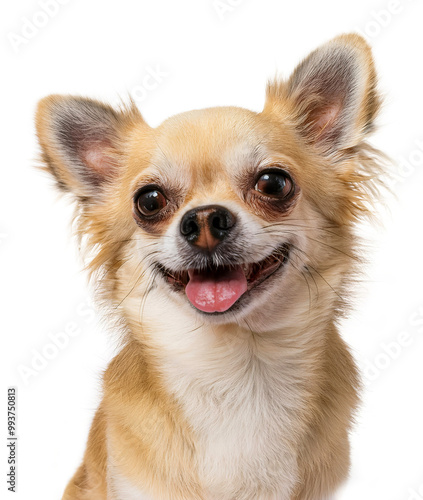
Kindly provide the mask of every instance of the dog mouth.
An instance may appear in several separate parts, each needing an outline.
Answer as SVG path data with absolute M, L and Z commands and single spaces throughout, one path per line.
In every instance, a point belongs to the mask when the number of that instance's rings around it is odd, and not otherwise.
M 259 262 L 217 266 L 210 265 L 204 269 L 189 269 L 182 271 L 174 272 L 160 265 L 158 268 L 168 283 L 176 290 L 185 293 L 190 303 L 197 309 L 205 313 L 223 313 L 229 311 L 241 298 L 263 282 L 286 264 L 289 258 L 290 244 L 283 244 L 270 255 Z

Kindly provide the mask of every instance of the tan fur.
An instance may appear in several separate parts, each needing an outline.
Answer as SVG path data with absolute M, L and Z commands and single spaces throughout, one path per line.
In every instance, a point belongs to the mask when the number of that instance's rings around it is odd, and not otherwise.
M 265 108 L 260 114 L 237 108 L 217 108 L 190 112 L 171 118 L 155 129 L 149 128 L 133 105 L 116 112 L 101 103 L 54 96 L 42 100 L 37 115 L 37 130 L 46 168 L 55 176 L 60 187 L 76 194 L 78 233 L 89 253 L 91 274 L 98 280 L 99 298 L 122 333 L 122 349 L 104 373 L 104 397 L 93 423 L 84 460 L 65 491 L 63 500 L 122 500 L 122 481 L 141 498 L 164 500 L 317 500 L 326 498 L 347 478 L 349 467 L 348 433 L 358 401 L 359 380 L 353 359 L 337 330 L 338 319 L 348 311 L 351 284 L 362 260 L 354 231 L 356 221 L 371 214 L 371 202 L 376 193 L 380 172 L 378 152 L 363 142 L 372 125 L 380 103 L 375 88 L 375 71 L 369 47 L 358 35 L 342 35 L 308 57 L 287 82 L 269 82 Z M 239 243 L 261 260 L 271 246 L 286 237 L 295 245 L 282 278 L 231 319 L 209 322 L 195 313 L 182 295 L 173 294 L 151 269 L 156 258 L 167 267 L 178 258 L 174 241 L 181 215 L 190 208 L 210 203 L 225 205 L 238 215 L 241 224 L 250 235 Z M 257 200 L 245 186 L 255 165 L 283 165 L 300 188 L 289 208 L 283 214 Z M 132 216 L 132 196 L 136 190 L 150 181 L 173 187 L 176 206 L 167 218 L 150 227 L 137 227 Z M 353 76 L 357 83 L 343 101 L 334 88 L 329 108 L 316 91 L 314 70 L 328 58 L 342 66 L 345 57 L 352 62 L 341 86 Z M 56 114 L 66 113 L 74 119 L 92 107 L 95 118 L 84 129 L 93 138 L 73 155 L 73 143 L 59 135 Z M 83 169 L 98 158 L 93 178 Z M 104 114 L 109 117 L 100 133 L 95 126 Z M 68 133 L 80 138 L 78 127 Z

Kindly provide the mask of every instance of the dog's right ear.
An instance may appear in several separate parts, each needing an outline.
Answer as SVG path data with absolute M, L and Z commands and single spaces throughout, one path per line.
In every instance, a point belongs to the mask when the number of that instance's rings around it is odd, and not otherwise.
M 42 159 L 48 171 L 55 177 L 58 185 L 62 190 L 71 192 L 80 200 L 89 201 L 94 196 L 101 195 L 105 186 L 114 180 L 119 174 L 119 170 L 123 153 L 123 139 L 130 128 L 137 123 L 145 123 L 133 102 L 129 108 L 121 110 L 116 110 L 98 101 L 79 97 L 51 95 L 43 99 L 39 103 L 36 115 L 36 125 L 38 138 L 42 149 Z

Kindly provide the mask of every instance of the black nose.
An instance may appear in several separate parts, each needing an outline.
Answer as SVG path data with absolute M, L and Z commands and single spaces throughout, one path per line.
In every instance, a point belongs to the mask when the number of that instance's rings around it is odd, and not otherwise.
M 228 210 L 222 206 L 214 205 L 209 205 L 195 208 L 185 213 L 181 221 L 180 229 L 181 233 L 189 243 L 205 250 L 211 251 L 226 237 L 234 226 L 236 221 L 235 216 Z

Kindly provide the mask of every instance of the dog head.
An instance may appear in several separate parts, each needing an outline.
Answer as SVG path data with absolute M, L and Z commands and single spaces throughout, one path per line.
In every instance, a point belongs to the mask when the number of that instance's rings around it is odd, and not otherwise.
M 344 35 L 333 40 L 310 54 L 295 70 L 287 81 L 273 81 L 268 84 L 264 110 L 258 113 L 239 108 L 223 107 L 188 112 L 168 119 L 155 130 L 147 125 L 134 105 L 116 110 L 100 102 L 78 97 L 49 96 L 40 102 L 37 115 L 37 130 L 46 169 L 53 174 L 62 190 L 71 192 L 77 198 L 79 231 L 92 251 L 91 269 L 102 272 L 102 288 L 135 329 L 142 322 L 143 312 L 158 317 L 177 313 L 211 323 L 246 323 L 257 331 L 296 322 L 314 307 L 319 307 L 318 317 L 324 318 L 340 309 L 340 301 L 356 260 L 353 224 L 367 213 L 378 165 L 376 154 L 364 141 L 371 130 L 379 107 L 374 66 L 370 49 L 358 35 Z

